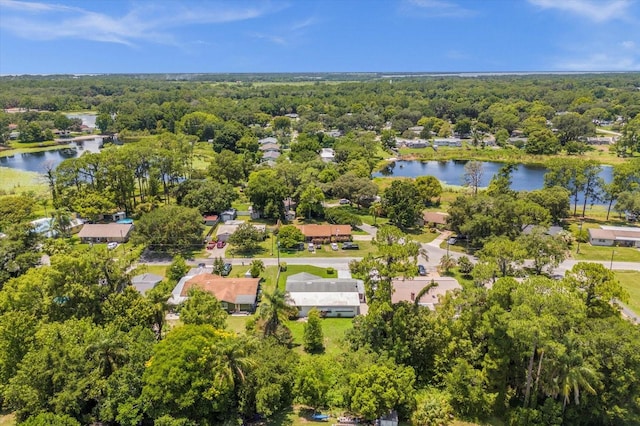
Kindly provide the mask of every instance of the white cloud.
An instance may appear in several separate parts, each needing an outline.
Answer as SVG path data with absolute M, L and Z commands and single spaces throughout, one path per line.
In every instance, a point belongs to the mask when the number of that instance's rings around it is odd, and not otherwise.
M 452 1 L 446 0 L 406 0 L 402 9 L 404 13 L 415 16 L 438 17 L 468 17 L 476 14 L 476 11 L 464 7 Z
M 566 71 L 640 71 L 640 57 L 636 55 L 623 54 L 619 52 L 595 52 L 584 56 L 565 59 L 558 61 L 556 69 Z
M 530 3 L 543 9 L 551 9 L 574 14 L 588 19 L 595 22 L 605 22 L 615 20 L 626 20 L 629 18 L 630 8 L 633 3 L 629 0 L 601 0 L 597 1 L 587 0 L 528 0 Z
M 247 5 L 246 3 L 198 2 L 189 7 L 180 2 L 152 3 L 145 3 L 144 9 L 132 9 L 122 16 L 113 16 L 80 8 L 56 4 L 7 0 L 0 0 L 0 6 L 3 10 L 3 15 L 0 21 L 0 28 L 26 39 L 41 40 L 51 40 L 65 38 L 80 39 L 123 44 L 131 46 L 143 40 L 164 44 L 178 44 L 170 29 L 203 24 L 216 24 L 254 19 L 282 8 L 268 3 L 260 3 L 260 7 Z
M 635 49 L 636 45 L 634 41 L 628 40 L 621 42 L 621 46 L 625 48 L 626 49 Z

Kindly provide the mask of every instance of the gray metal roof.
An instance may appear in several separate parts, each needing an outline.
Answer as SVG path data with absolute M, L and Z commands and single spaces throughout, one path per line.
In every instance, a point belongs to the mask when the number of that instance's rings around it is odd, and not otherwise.
M 286 291 L 291 292 L 337 292 L 341 293 L 350 292 L 356 292 L 359 294 L 364 294 L 364 286 L 362 280 L 339 278 L 322 278 L 306 272 L 292 275 L 287 278 L 286 285 Z

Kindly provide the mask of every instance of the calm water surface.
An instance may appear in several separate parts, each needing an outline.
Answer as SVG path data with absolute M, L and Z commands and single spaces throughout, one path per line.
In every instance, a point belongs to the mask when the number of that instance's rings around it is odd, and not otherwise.
M 0 157 L 0 167 L 8 167 L 31 172 L 44 173 L 47 169 L 56 167 L 65 159 L 78 157 L 85 152 L 100 152 L 100 147 L 102 143 L 102 138 L 97 137 L 91 140 L 79 141 L 70 143 L 71 147 L 31 153 L 20 153 L 12 156 Z
M 464 185 L 464 167 L 467 161 L 447 160 L 449 161 L 396 161 L 382 171 L 373 175 L 376 177 L 389 176 L 414 178 L 419 176 L 432 175 L 444 183 L 450 185 Z M 544 176 L 547 171 L 544 167 L 525 165 L 518 165 L 512 176 L 512 189 L 519 191 L 529 191 L 539 189 L 544 186 Z M 487 187 L 491 179 L 500 169 L 505 164 L 494 162 L 483 162 L 483 174 L 480 187 Z M 603 165 L 600 175 L 606 183 L 612 181 L 612 167 Z

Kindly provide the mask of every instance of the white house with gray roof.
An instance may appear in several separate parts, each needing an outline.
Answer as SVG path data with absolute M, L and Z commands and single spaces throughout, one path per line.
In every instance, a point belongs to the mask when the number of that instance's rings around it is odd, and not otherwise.
M 360 313 L 360 305 L 365 302 L 364 287 L 363 281 L 349 278 L 324 278 L 304 272 L 288 276 L 286 284 L 286 289 L 291 303 L 298 308 L 300 317 L 306 317 L 310 309 L 315 308 L 319 310 L 324 317 L 354 317 Z

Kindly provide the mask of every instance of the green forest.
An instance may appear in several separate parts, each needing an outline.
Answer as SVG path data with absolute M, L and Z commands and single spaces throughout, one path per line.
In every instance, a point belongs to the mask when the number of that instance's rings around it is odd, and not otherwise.
M 636 229 L 640 214 L 640 80 L 637 74 L 529 75 L 463 77 L 368 74 L 129 75 L 0 77 L 0 329 L 0 425 L 305 425 L 325 413 L 331 423 L 371 423 L 395 411 L 401 425 L 640 425 L 640 240 L 635 235 L 608 245 L 593 244 L 596 232 L 609 229 Z M 367 310 L 354 318 L 327 318 L 314 308 L 302 319 L 285 290 L 286 277 L 302 272 L 338 278 L 337 269 L 363 282 Z M 193 267 L 207 265 L 219 276 L 260 278 L 259 304 L 238 316 L 206 289 L 192 288 L 181 304 L 171 304 L 173 290 Z M 428 175 L 405 178 L 384 175 L 401 161 L 464 161 L 464 185 L 450 185 Z M 424 299 L 438 285 L 434 280 L 407 301 L 394 302 L 394 281 L 427 275 L 454 278 L 460 287 L 445 293 L 429 307 Z M 79 236 L 76 222 L 109 225 L 120 212 L 134 222 L 130 238 L 89 242 Z M 2 160 L 60 150 L 72 153 L 57 164 L 44 161 L 37 172 L 9 168 Z M 515 170 L 524 163 L 545 168 L 543 186 L 527 192 L 513 189 Z M 304 225 L 351 228 L 348 238 L 308 238 Z M 218 218 L 231 211 L 241 223 L 228 239 L 220 238 Z M 132 286 L 132 277 L 147 273 L 159 274 L 159 283 L 144 293 Z M 102 140 L 99 152 L 76 153 L 70 144 L 95 138 Z M 487 162 L 502 164 L 485 186 Z M 87 127 L 79 115 L 95 117 L 95 127 Z M 45 218 L 49 227 L 43 233 L 33 221 Z M 432 222 L 428 213 L 443 214 L 444 222 Z

